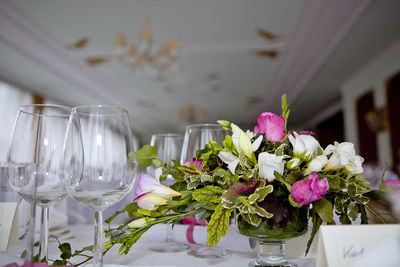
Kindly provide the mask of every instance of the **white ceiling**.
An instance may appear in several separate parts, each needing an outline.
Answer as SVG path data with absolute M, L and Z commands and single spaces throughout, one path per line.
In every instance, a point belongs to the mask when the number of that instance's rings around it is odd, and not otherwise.
M 116 59 L 95 68 L 86 65 L 82 59 L 88 55 L 112 55 L 115 34 L 124 33 L 130 42 L 138 43 L 139 34 L 144 22 L 145 1 L 108 0 L 2 0 L 0 4 L 0 78 L 23 88 L 46 96 L 58 102 L 69 105 L 90 104 L 96 103 L 121 105 L 129 110 L 135 130 L 145 138 L 156 132 L 181 132 L 188 122 L 177 115 L 177 110 L 192 104 L 206 113 L 198 122 L 213 122 L 218 119 L 227 119 L 245 127 L 254 126 L 258 114 L 264 111 L 279 111 L 280 95 L 285 91 L 293 104 L 290 124 L 298 126 L 306 125 L 316 113 L 331 106 L 340 107 L 340 85 L 377 54 L 400 38 L 400 1 L 396 0 L 317 0 L 251 0 L 151 0 L 151 22 L 155 48 L 175 36 L 180 43 L 179 71 L 170 74 L 164 82 L 156 82 L 146 75 L 139 76 L 117 63 Z M 260 57 L 251 53 L 251 48 L 279 48 L 280 53 L 276 59 Z M 66 46 L 85 36 L 91 37 L 89 43 L 82 51 L 70 50 Z M 267 30 L 279 36 L 278 40 L 270 43 L 256 33 L 259 28 Z M 208 79 L 215 72 L 216 79 Z

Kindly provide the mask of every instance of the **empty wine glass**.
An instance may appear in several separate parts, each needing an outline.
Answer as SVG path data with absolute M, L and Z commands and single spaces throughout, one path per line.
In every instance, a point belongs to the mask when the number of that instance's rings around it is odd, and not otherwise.
M 164 162 L 168 162 L 170 160 L 180 160 L 180 156 L 182 148 L 183 139 L 183 135 L 175 134 L 168 133 L 166 134 L 154 134 L 151 138 L 150 145 L 157 148 L 157 153 L 160 160 Z M 176 252 L 184 250 L 188 248 L 189 246 L 175 242 L 173 238 L 173 233 L 172 226 L 167 226 L 167 231 L 165 240 L 161 243 L 152 244 L 149 248 L 152 250 L 162 252 Z M 154 177 L 158 177 L 161 173 L 160 168 L 149 167 L 147 170 L 148 173 Z M 172 175 L 168 175 L 165 180 L 160 183 L 169 186 L 175 183 L 175 179 Z
M 95 232 L 93 256 L 93 266 L 103 266 L 102 252 L 103 244 L 103 225 L 102 210 L 122 200 L 132 189 L 136 175 L 136 163 L 134 157 L 134 140 L 127 111 L 123 108 L 111 106 L 82 106 L 73 108 L 70 120 L 69 126 L 76 125 L 81 128 L 81 137 L 72 131 L 73 127 L 68 127 L 65 143 L 64 163 L 66 188 L 70 196 L 77 201 L 93 209 L 95 214 L 94 223 Z
M 48 258 L 48 229 L 49 207 L 64 198 L 67 194 L 63 187 L 62 175 L 63 145 L 71 108 L 57 105 L 25 105 L 20 107 L 14 128 L 11 146 L 9 156 L 9 162 L 19 165 L 19 175 L 10 175 L 9 180 L 11 187 L 24 199 L 31 203 L 36 199 L 36 204 L 42 208 L 41 221 L 41 228 L 39 254 L 40 259 L 47 262 Z M 34 193 L 36 188 L 36 197 Z
M 211 139 L 221 145 L 226 135 L 226 131 L 218 124 L 197 124 L 195 125 L 189 125 L 186 127 L 180 162 L 182 166 L 188 161 L 193 161 L 196 157 L 196 151 L 204 148 L 208 144 Z M 196 257 L 205 258 L 216 258 L 225 257 L 231 254 L 230 252 L 216 246 L 212 247 L 205 246 L 201 246 L 200 248 L 190 250 L 188 254 Z M 196 220 L 200 219 L 201 215 L 196 215 Z

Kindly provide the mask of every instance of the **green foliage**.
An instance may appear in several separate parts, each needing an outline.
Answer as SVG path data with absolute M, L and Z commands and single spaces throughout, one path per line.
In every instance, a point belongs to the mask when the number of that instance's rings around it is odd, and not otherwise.
M 225 235 L 228 229 L 229 223 L 229 218 L 231 214 L 232 210 L 223 208 L 221 204 L 219 204 L 212 215 L 207 227 L 208 239 L 208 246 L 212 247 L 213 246 L 218 243 L 221 238 Z
M 201 203 L 211 202 L 214 203 L 220 203 L 221 201 L 221 196 L 223 192 L 222 188 L 218 186 L 206 186 L 206 187 L 193 191 L 192 195 L 195 200 Z
M 153 147 L 149 145 L 145 145 L 137 151 L 135 152 L 137 162 L 143 166 L 144 167 L 149 167 L 154 162 L 152 161 L 157 159 L 157 148 Z

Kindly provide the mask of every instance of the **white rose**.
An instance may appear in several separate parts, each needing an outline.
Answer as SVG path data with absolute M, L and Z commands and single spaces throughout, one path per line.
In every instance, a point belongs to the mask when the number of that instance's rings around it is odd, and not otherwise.
M 300 135 L 295 132 L 293 132 L 294 136 L 293 135 L 289 135 L 289 140 L 293 147 L 293 151 L 296 157 L 298 157 L 304 160 L 309 160 L 312 156 L 317 155 L 318 151 L 318 149 L 320 146 L 319 142 L 312 136 L 310 135 Z
M 322 170 L 324 168 L 328 161 L 328 159 L 326 155 L 321 155 L 314 158 L 310 163 L 309 161 L 308 167 L 305 172 L 305 175 L 307 175 L 311 173 L 312 172 L 318 172 Z
M 361 156 L 356 155 L 354 147 L 354 144 L 347 142 L 339 143 L 335 141 L 334 145 L 328 145 L 324 152 L 325 155 L 331 155 L 326 165 L 325 169 L 330 170 L 335 170 L 343 168 L 351 175 L 357 174 L 361 174 L 363 171 L 362 164 L 364 160 Z
M 258 157 L 259 173 L 262 178 L 267 179 L 270 181 L 274 180 L 275 178 L 274 172 L 276 171 L 280 174 L 282 175 L 284 171 L 285 162 L 283 161 L 284 157 L 285 156 L 276 156 L 275 154 L 271 154 L 267 152 L 263 152 L 258 155 Z

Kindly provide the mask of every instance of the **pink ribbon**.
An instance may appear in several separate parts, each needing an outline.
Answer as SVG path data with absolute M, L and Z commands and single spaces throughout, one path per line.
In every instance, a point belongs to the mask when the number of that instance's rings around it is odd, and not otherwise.
M 183 223 L 185 224 L 189 224 L 189 226 L 186 231 L 186 237 L 189 243 L 195 244 L 196 242 L 194 241 L 193 234 L 195 226 L 196 225 L 205 226 L 207 225 L 207 221 L 204 219 L 200 221 L 196 220 L 194 216 L 190 216 L 183 219 L 182 220 Z

